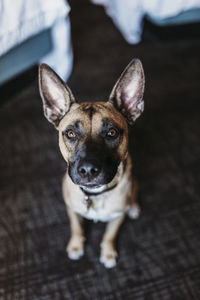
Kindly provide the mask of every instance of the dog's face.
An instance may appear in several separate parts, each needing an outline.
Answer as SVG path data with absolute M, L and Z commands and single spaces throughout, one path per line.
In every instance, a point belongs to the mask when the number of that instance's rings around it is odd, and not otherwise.
M 123 73 L 112 90 L 109 100 L 105 102 L 88 103 L 88 102 L 77 104 L 71 91 L 67 86 L 49 66 L 43 64 L 40 66 L 39 79 L 40 92 L 43 100 L 44 114 L 49 121 L 54 124 L 59 133 L 59 144 L 61 152 L 68 165 L 68 171 L 73 183 L 83 186 L 91 188 L 107 184 L 114 178 L 117 172 L 119 164 L 126 159 L 128 152 L 128 123 L 132 124 L 143 110 L 143 102 L 142 98 L 144 89 L 144 75 L 142 66 L 139 60 L 133 60 Z
M 113 178 L 117 171 L 119 163 L 124 159 L 127 154 L 128 126 L 125 120 L 119 112 L 115 110 L 112 104 L 108 102 L 101 102 L 95 103 L 72 104 L 71 109 L 61 121 L 58 126 L 59 134 L 59 141 L 60 149 L 69 167 L 69 174 L 74 183 L 82 186 L 93 187 L 109 183 Z

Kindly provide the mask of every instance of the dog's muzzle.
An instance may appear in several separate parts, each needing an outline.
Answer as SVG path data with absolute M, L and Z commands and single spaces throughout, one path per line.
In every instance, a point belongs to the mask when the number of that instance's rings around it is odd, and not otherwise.
M 91 187 L 96 187 L 102 185 L 107 184 L 112 181 L 117 171 L 118 165 L 118 164 L 110 160 L 106 162 L 108 163 L 95 159 L 81 159 L 69 165 L 69 174 L 71 178 L 74 183 L 82 186 Z

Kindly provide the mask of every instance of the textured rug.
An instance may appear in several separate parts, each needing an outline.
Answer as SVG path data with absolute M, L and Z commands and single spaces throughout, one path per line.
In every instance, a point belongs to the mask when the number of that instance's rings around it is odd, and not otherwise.
M 5 101 L 0 110 L 0 272 L 0 300 L 17 300 L 112 299 L 159 300 L 200 300 L 200 113 L 200 40 L 196 38 L 180 38 L 164 41 L 144 36 L 143 42 L 136 46 L 130 46 L 123 39 L 101 7 L 92 6 L 87 0 L 71 1 L 72 11 L 72 33 L 75 57 L 74 68 L 69 84 L 79 100 L 106 100 L 113 85 L 123 69 L 133 57 L 139 57 L 143 62 L 146 76 L 145 111 L 141 118 L 136 122 L 131 134 L 131 152 L 134 163 L 133 171 L 140 183 L 139 199 L 142 209 L 141 217 L 136 222 L 127 218 L 121 228 L 117 242 L 119 258 L 117 267 L 107 271 L 99 262 L 99 245 L 104 229 L 104 223 L 94 223 L 87 221 L 85 225 L 87 238 L 85 256 L 78 262 L 68 260 L 65 249 L 70 233 L 68 220 L 61 194 L 61 180 L 65 170 L 65 164 L 58 149 L 56 131 L 44 118 L 36 80 Z

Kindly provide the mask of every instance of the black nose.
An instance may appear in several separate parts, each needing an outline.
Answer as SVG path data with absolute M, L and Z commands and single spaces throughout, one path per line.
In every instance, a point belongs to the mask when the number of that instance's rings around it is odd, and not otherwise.
M 79 175 L 83 178 L 91 178 L 89 179 L 93 178 L 97 177 L 97 176 L 100 172 L 100 168 L 96 163 L 92 162 L 85 162 L 87 161 L 79 163 L 78 170 Z

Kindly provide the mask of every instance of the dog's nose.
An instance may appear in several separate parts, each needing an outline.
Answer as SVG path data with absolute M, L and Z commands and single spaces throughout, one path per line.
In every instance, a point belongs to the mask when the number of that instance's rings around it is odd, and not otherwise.
M 85 178 L 87 177 L 92 178 L 97 177 L 97 176 L 100 172 L 100 167 L 99 167 L 95 164 L 91 162 L 82 162 L 79 164 L 78 171 L 81 177 Z

